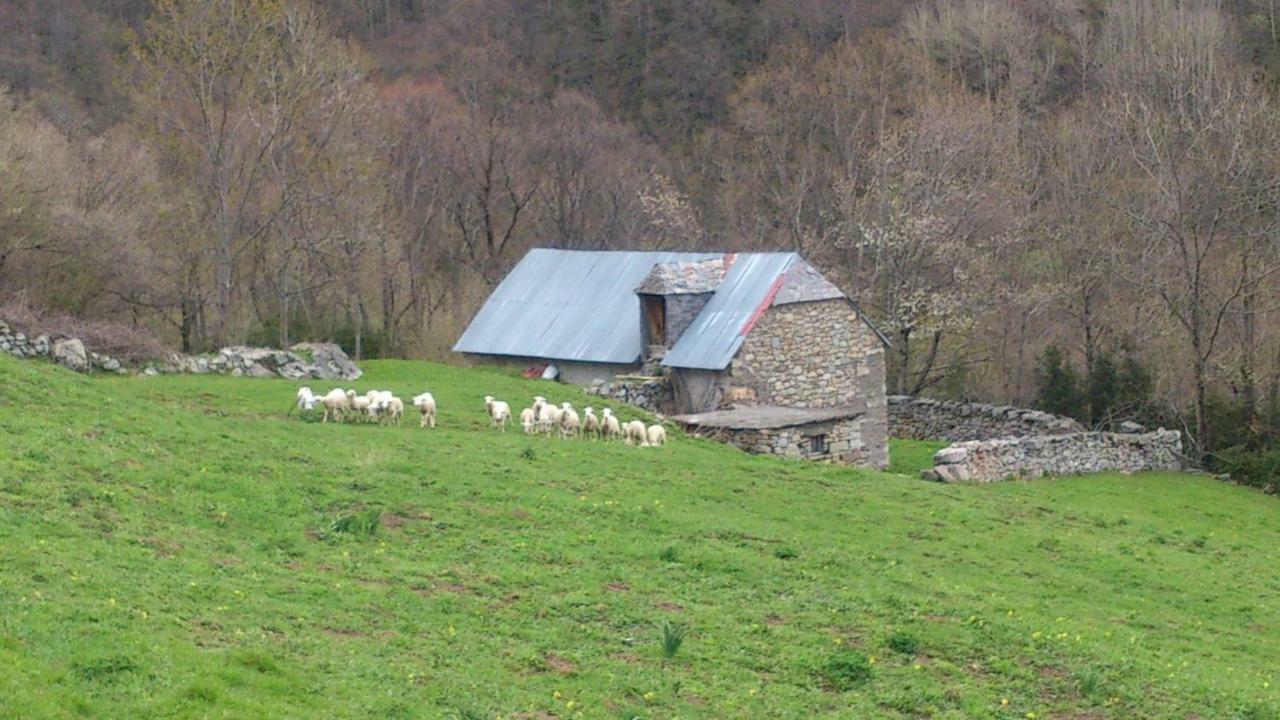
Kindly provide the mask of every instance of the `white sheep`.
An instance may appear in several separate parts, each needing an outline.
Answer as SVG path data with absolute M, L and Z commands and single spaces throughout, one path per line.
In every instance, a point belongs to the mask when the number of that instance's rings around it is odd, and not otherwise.
M 436 402 L 431 392 L 425 392 L 412 399 L 413 406 L 419 410 L 421 415 L 420 423 L 420 427 L 436 428 L 437 412 Z
M 537 418 L 537 426 L 540 431 L 550 434 L 554 428 L 559 426 L 562 409 L 554 405 L 548 404 L 544 404 L 541 409 Z
M 499 427 L 504 433 L 506 425 L 511 421 L 511 412 L 509 404 L 505 401 L 497 400 L 492 396 L 485 396 L 485 403 L 486 411 L 490 414 L 491 427 Z
M 567 402 L 563 404 L 559 425 L 562 438 L 568 438 L 576 436 L 580 429 L 580 418 L 577 412 Z
M 649 446 L 658 447 L 664 446 L 667 438 L 665 429 L 663 426 L 655 424 L 647 427 L 647 441 Z
M 534 408 L 529 407 L 522 410 L 520 417 L 522 427 L 525 434 L 533 434 L 536 429 L 536 422 L 537 414 Z
M 382 401 L 376 406 L 376 410 L 384 417 L 386 422 L 392 424 L 399 426 L 404 413 L 405 407 L 403 400 L 393 395 L 388 399 Z
M 534 413 L 535 423 L 539 416 L 543 407 L 548 404 L 546 398 L 542 396 L 535 396 L 531 408 Z
M 602 427 L 599 418 L 595 415 L 592 407 L 585 407 L 582 419 L 582 431 L 584 436 L 593 436 L 597 438 L 601 436 Z
M 615 439 L 621 435 L 621 429 L 618 418 L 615 416 L 610 408 L 606 408 L 602 409 L 601 426 L 602 432 L 605 439 Z
M 356 394 L 354 390 L 348 390 L 347 394 L 349 401 L 349 405 L 353 418 L 358 419 L 362 418 L 369 419 L 376 419 L 377 414 L 372 400 L 367 394 L 363 396 Z
M 648 447 L 647 434 L 647 429 L 644 423 L 638 420 L 634 420 L 624 424 L 622 430 L 626 444 L 630 445 L 634 445 L 638 444 L 642 447 Z
M 330 392 L 315 399 L 325 407 L 322 422 L 328 422 L 331 416 L 336 421 L 340 421 L 344 413 L 350 409 L 350 399 L 345 391 L 339 388 L 334 388 Z

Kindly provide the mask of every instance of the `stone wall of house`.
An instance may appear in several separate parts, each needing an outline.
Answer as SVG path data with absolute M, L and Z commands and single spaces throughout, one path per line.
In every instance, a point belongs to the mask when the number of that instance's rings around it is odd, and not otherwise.
M 889 432 L 892 437 L 909 439 L 963 441 L 1044 435 L 1057 435 L 1082 432 L 1086 429 L 1075 420 L 1040 411 L 1004 406 L 903 396 L 888 396 L 887 401 Z
M 747 452 L 818 461 L 828 461 L 867 467 L 883 467 L 874 461 L 874 448 L 868 448 L 863 437 L 863 418 L 846 419 L 769 429 L 704 429 L 689 427 L 688 431 L 694 434 L 737 446 Z M 817 436 L 825 436 L 821 449 L 815 448 L 812 439 Z
M 758 320 L 729 367 L 721 401 L 723 405 L 757 404 L 812 408 L 847 406 L 865 408 L 861 431 L 870 464 L 881 468 L 887 464 L 888 424 L 885 391 L 885 364 L 883 346 L 858 316 L 852 305 L 843 298 L 822 301 L 794 303 L 771 307 Z
M 1120 471 L 1175 470 L 1182 468 L 1181 437 L 1179 432 L 1161 429 L 1154 432 L 1131 433 L 1083 432 L 1067 434 L 959 442 L 936 452 L 933 467 L 921 473 L 927 479 L 949 482 L 982 482 Z
M 703 309 L 712 296 L 712 292 L 695 294 L 670 295 L 665 297 L 665 304 L 666 316 L 665 321 L 666 343 L 667 347 L 673 347 L 680 337 Z

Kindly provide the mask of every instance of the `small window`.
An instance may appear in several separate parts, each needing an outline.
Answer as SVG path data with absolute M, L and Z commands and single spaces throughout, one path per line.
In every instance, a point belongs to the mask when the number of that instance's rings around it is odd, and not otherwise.
M 828 437 L 824 434 L 807 437 L 806 439 L 808 446 L 809 453 L 813 455 L 826 455 L 829 451 Z

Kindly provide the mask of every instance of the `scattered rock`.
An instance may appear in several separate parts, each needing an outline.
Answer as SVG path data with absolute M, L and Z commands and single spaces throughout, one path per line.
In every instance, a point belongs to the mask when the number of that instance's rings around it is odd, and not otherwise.
M 51 348 L 51 355 L 55 362 L 69 369 L 79 372 L 87 372 L 92 368 L 83 342 L 75 338 L 68 338 L 55 341 Z

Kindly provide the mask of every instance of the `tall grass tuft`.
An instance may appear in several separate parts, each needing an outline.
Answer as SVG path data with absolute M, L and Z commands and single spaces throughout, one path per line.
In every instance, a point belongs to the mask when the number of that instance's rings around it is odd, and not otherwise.
M 677 653 L 682 645 L 687 633 L 687 629 L 679 625 L 671 623 L 669 620 L 663 620 L 661 627 L 661 645 L 664 656 L 668 659 L 673 658 Z

